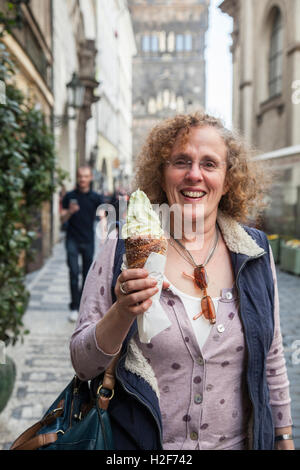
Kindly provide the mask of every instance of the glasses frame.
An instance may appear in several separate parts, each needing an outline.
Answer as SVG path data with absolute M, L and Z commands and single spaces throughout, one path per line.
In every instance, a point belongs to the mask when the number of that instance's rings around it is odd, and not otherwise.
M 167 165 L 172 166 L 174 170 L 184 172 L 190 172 L 193 164 L 194 162 L 191 160 L 187 161 L 187 166 L 184 168 L 176 168 L 175 163 L 170 160 L 166 160 L 164 163 Z M 227 165 L 227 162 L 218 162 L 218 165 L 221 165 L 221 167 L 214 168 L 210 170 L 209 170 L 205 168 L 204 167 L 205 162 L 198 162 L 198 167 L 202 170 L 200 171 L 205 171 L 209 173 L 214 173 L 212 172 L 220 171 L 222 166 L 225 165 Z

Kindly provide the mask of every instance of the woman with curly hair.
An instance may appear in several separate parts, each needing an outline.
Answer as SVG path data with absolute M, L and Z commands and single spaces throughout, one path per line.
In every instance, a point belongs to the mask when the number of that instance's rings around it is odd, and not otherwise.
M 224 127 L 221 121 L 203 113 L 176 116 L 161 122 L 151 131 L 137 162 L 135 186 L 146 193 L 152 204 L 166 204 L 171 208 L 176 206 L 182 215 L 180 236 L 175 236 L 176 216 L 171 219 L 164 282 L 160 302 L 172 326 L 157 335 L 147 344 L 140 342 L 137 327 L 137 317 L 149 309 L 151 298 L 157 291 L 156 283 L 144 268 L 119 270 L 125 243 L 117 237 L 107 240 L 105 247 L 90 269 L 83 292 L 78 323 L 71 340 L 71 357 L 76 372 L 82 380 L 92 379 L 92 389 L 104 371 L 114 362 L 116 379 L 115 392 L 109 408 L 116 449 L 199 450 L 293 449 L 289 390 L 280 329 L 278 294 L 274 263 L 266 235 L 261 231 L 243 224 L 262 206 L 265 192 L 264 176 L 253 160 L 252 154 L 240 138 Z M 195 233 L 200 227 L 202 243 L 195 243 Z

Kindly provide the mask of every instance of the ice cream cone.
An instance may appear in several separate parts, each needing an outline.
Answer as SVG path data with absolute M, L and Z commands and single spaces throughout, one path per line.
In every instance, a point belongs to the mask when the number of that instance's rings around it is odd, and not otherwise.
M 149 199 L 143 191 L 137 190 L 131 196 L 129 202 L 127 216 L 127 220 L 122 230 L 122 234 L 125 240 L 126 257 L 128 268 L 142 268 L 151 252 L 166 255 L 168 245 L 157 214 L 152 207 Z
M 142 236 L 130 237 L 125 240 L 126 258 L 127 260 L 128 268 L 142 268 L 151 252 L 160 253 L 158 254 L 166 255 L 167 251 L 167 241 L 165 237 L 157 238 L 152 238 L 151 235 L 148 236 L 144 235 Z

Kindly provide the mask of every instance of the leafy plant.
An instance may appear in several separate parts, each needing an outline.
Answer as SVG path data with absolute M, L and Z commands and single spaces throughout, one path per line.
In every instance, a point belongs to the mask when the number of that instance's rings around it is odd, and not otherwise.
M 24 96 L 14 83 L 15 65 L 10 55 L 1 41 L 0 34 L 0 78 L 6 85 L 6 105 L 0 105 L 0 255 L 0 340 L 14 345 L 20 336 L 23 340 L 24 328 L 22 318 L 26 310 L 29 298 L 29 293 L 26 289 L 24 259 L 29 256 L 31 245 L 36 235 L 31 229 L 32 223 L 32 213 L 41 208 L 43 202 L 51 200 L 53 194 L 57 186 L 62 184 L 67 174 L 56 166 L 56 160 L 54 138 L 47 125 L 43 113 L 27 103 Z

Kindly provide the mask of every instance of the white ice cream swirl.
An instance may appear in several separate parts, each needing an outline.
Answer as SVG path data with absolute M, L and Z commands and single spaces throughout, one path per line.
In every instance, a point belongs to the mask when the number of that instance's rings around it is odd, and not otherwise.
M 126 222 L 122 229 L 122 236 L 124 239 L 136 236 L 149 235 L 154 238 L 161 238 L 164 234 L 160 222 L 158 214 L 153 209 L 150 201 L 144 192 L 138 189 L 131 195 L 128 206 Z

